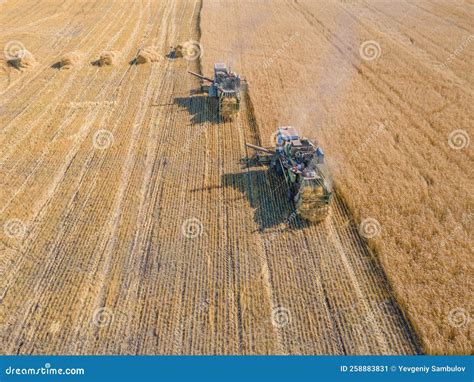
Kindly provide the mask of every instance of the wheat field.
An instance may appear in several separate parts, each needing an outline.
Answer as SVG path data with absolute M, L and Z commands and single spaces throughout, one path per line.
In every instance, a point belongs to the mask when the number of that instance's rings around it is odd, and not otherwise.
M 363 1 L 224 1 L 196 0 L 44 1 L 0 1 L 0 44 L 3 48 L 0 70 L 0 354 L 380 354 L 469 353 L 472 348 L 472 243 L 470 235 L 472 199 L 472 150 L 468 142 L 472 120 L 472 46 L 471 3 L 441 2 L 367 3 Z M 244 144 L 269 145 L 277 126 L 292 125 L 323 146 L 337 189 L 329 217 L 321 224 L 310 224 L 299 217 L 287 200 L 285 183 L 262 167 L 243 168 L 241 160 L 250 154 Z M 211 75 L 213 62 L 226 62 L 247 79 L 249 86 L 242 99 L 241 112 L 232 120 L 219 120 L 216 103 L 199 90 L 200 82 L 186 70 Z M 172 57 L 170 47 L 183 45 L 184 57 Z M 461 131 L 461 149 L 451 133 Z M 414 11 L 405 19 L 405 6 Z
M 425 351 L 429 353 L 471 353 L 473 346 L 472 329 L 473 257 L 472 248 L 473 174 L 473 153 L 469 141 L 472 130 L 474 40 L 472 20 L 474 8 L 470 1 L 332 1 L 316 2 L 302 0 L 274 2 L 234 1 L 205 3 L 201 18 L 203 26 L 204 66 L 209 67 L 215 59 L 225 60 L 247 77 L 260 133 L 264 143 L 269 143 L 276 125 L 296 125 L 325 148 L 339 195 L 346 202 L 354 221 L 377 230 L 368 241 L 370 247 L 376 252 L 400 305 L 420 336 Z M 230 8 L 236 9 L 232 14 L 224 11 Z

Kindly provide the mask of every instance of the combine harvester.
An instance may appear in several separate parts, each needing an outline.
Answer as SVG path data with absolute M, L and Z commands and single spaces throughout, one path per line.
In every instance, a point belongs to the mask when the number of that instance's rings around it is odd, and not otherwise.
M 235 73 L 229 70 L 225 64 L 219 63 L 214 64 L 214 80 L 194 72 L 188 71 L 191 74 L 201 79 L 210 83 L 210 85 L 201 85 L 201 90 L 208 93 L 209 97 L 217 98 L 219 103 L 218 105 L 219 115 L 224 119 L 230 119 L 240 110 L 241 96 L 241 78 Z
M 318 222 L 324 220 L 328 214 L 332 197 L 332 182 L 327 168 L 324 162 L 324 154 L 321 148 L 314 145 L 310 140 L 299 136 L 293 127 L 281 127 L 277 129 L 276 148 L 265 148 L 246 143 L 246 146 L 258 152 L 246 163 L 266 164 L 279 175 L 283 175 L 288 186 L 288 199 L 294 202 L 298 214 L 303 218 L 311 222 Z

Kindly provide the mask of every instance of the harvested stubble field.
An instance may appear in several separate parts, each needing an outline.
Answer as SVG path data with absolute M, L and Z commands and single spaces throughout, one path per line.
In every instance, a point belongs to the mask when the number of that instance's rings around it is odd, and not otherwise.
M 467 43 L 448 63 L 447 59 L 469 32 L 471 5 L 442 2 L 369 5 L 362 1 L 286 2 L 199 1 L 34 1 L 0 2 L 0 45 L 5 47 L 0 71 L 0 350 L 1 354 L 409 354 L 424 351 L 439 353 L 468 352 L 470 348 L 471 247 L 468 235 L 472 204 L 472 155 L 469 146 L 457 151 L 449 147 L 447 137 L 452 130 L 470 128 L 472 95 L 472 50 Z M 286 199 L 285 186 L 263 168 L 242 168 L 240 160 L 248 154 L 243 143 L 268 144 L 277 125 L 292 125 L 318 140 L 326 151 L 337 189 L 331 214 L 323 224 L 309 225 L 299 219 Z M 200 82 L 186 74 L 186 69 L 210 74 L 213 62 L 227 61 L 250 81 L 239 116 L 232 121 L 219 122 L 215 104 L 197 91 Z M 170 45 L 200 42 L 202 57 L 166 58 Z M 359 47 L 364 40 L 376 40 L 382 49 L 376 60 L 360 60 Z M 37 64 L 20 69 L 13 67 L 11 55 L 29 51 Z M 58 70 L 57 63 L 73 51 L 81 58 L 66 70 Z M 115 52 L 106 65 L 98 65 L 104 52 Z M 145 49 L 154 57 L 135 65 Z

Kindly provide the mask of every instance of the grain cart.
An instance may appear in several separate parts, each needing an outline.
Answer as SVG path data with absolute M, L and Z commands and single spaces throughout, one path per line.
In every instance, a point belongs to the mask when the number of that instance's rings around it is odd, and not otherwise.
M 317 222 L 325 219 L 329 212 L 329 208 L 332 197 L 332 182 L 324 160 L 324 154 L 321 148 L 314 145 L 309 139 L 299 136 L 293 127 L 280 127 L 276 133 L 276 148 L 265 148 L 246 143 L 247 147 L 254 149 L 258 152 L 250 159 L 258 164 L 266 164 L 279 175 L 283 175 L 288 187 L 288 199 L 294 203 L 298 214 L 303 218 L 312 222 Z
M 203 81 L 209 82 L 211 84 L 201 85 L 201 90 L 207 92 L 210 97 L 217 98 L 219 103 L 218 105 L 219 115 L 224 119 L 231 119 L 233 115 L 239 111 L 241 99 L 241 78 L 235 73 L 229 70 L 225 64 L 219 63 L 214 64 L 214 79 L 209 78 L 194 72 L 189 71 L 189 73 L 199 78 Z

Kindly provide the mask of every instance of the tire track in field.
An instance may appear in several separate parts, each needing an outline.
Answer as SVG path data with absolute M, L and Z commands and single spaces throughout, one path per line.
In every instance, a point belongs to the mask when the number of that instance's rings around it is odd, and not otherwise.
M 135 129 L 139 126 L 140 126 L 142 121 L 139 121 L 139 124 L 135 119 L 135 123 L 132 123 L 133 127 L 133 129 Z M 98 251 L 103 251 L 103 249 L 100 249 L 100 242 L 99 244 Z M 144 83 L 143 78 L 138 82 L 140 83 Z M 144 111 L 147 108 L 141 108 L 140 110 Z M 108 236 L 106 235 L 104 237 L 106 240 Z M 135 134 L 136 135 L 136 139 L 139 137 Z M 133 83 L 136 80 L 132 80 Z M 119 117 L 117 121 L 121 119 Z M 139 132 L 137 132 L 138 135 L 138 133 L 142 134 Z M 103 277 L 101 276 L 99 275 L 99 277 Z M 136 120 L 136 117 L 132 117 L 135 118 Z M 119 198 L 120 199 L 115 199 L 117 200 L 121 199 Z M 152 70 L 155 71 L 155 69 Z M 143 76 L 144 75 L 140 76 L 143 77 Z M 133 162 L 134 161 L 130 162 L 133 163 Z M 103 239 L 100 240 L 103 241 Z M 117 144 L 119 143 L 118 141 Z M 144 106 L 146 106 L 145 104 Z M 106 273 L 108 273 L 107 271 Z M 128 332 L 127 334 L 129 334 Z M 134 166 L 135 168 L 135 165 Z M 110 263 L 109 264 L 110 266 Z
M 27 184 L 30 176 L 34 174 L 36 170 L 40 168 L 40 165 L 43 160 L 49 152 L 49 146 L 48 146 L 41 156 L 39 161 L 36 161 L 36 163 L 31 170 L 31 171 L 24 181 L 24 183 L 18 188 L 13 196 L 9 201 L 4 204 L 2 209 L 0 213 L 3 213 L 8 207 L 10 203 L 21 191 Z M 71 118 L 75 117 L 75 113 L 69 114 L 71 115 L 66 114 L 66 121 L 70 118 Z M 53 188 L 55 188 L 58 183 L 53 181 Z M 52 194 L 51 190 L 50 192 L 48 192 L 46 196 L 50 195 Z M 87 90 L 89 88 L 87 87 L 83 89 L 83 92 Z M 45 204 L 43 203 L 39 203 L 43 205 Z M 12 275 L 15 272 L 11 272 Z M 31 209 L 31 205 L 29 208 Z M 80 92 L 79 95 L 81 94 Z
M 140 200 L 138 205 L 137 222 L 142 221 L 146 225 L 143 212 L 145 204 L 145 195 L 149 195 L 148 189 L 153 183 L 151 180 L 151 172 L 155 167 L 153 163 L 157 156 L 158 142 L 162 142 L 161 138 L 155 135 L 159 133 L 155 130 L 163 115 L 157 115 L 157 109 L 150 109 L 150 104 L 158 95 L 166 97 L 168 92 L 161 93 L 164 89 L 161 86 L 167 85 L 165 82 L 168 77 L 166 74 L 169 63 L 165 61 L 165 64 L 152 68 L 151 77 L 156 85 L 161 84 L 159 89 L 149 86 L 147 95 L 140 97 L 146 102 L 140 110 L 142 114 L 137 116 L 141 121 L 135 121 L 134 126 L 139 126 L 144 125 L 149 127 L 148 137 L 154 137 L 153 141 L 147 140 L 146 150 L 151 155 L 146 157 L 143 170 L 140 170 L 139 177 L 143 176 L 142 186 L 139 189 Z M 100 306 L 106 303 L 106 301 L 112 299 L 117 302 L 121 301 L 120 308 L 124 309 L 124 300 L 125 306 L 129 305 L 127 295 L 137 292 L 136 288 L 128 288 L 122 289 L 116 294 L 110 294 L 109 282 L 103 282 L 100 290 L 101 298 L 94 304 Z M 128 189 L 132 187 L 131 180 L 138 170 L 138 159 L 128 161 L 134 166 L 128 169 L 126 177 L 127 181 L 124 186 Z M 105 250 L 109 259 L 120 250 L 118 241 L 109 241 Z M 140 251 L 141 243 L 140 239 L 141 230 L 132 239 L 131 253 L 144 253 Z M 114 237 L 118 236 L 119 226 L 124 218 L 122 212 L 120 212 L 112 228 L 112 233 L 104 237 Z M 130 259 L 126 260 L 131 267 L 133 276 L 138 276 L 142 274 L 140 268 L 136 268 L 145 260 L 139 259 L 135 262 Z M 159 41 L 162 45 L 158 47 L 160 51 L 165 52 L 164 46 L 166 38 L 166 28 L 161 28 L 161 36 L 153 37 L 152 41 Z M 122 196 L 115 200 L 121 200 L 121 210 L 125 209 L 124 205 L 127 201 L 125 195 L 130 191 L 123 188 Z M 105 272 L 103 272 L 110 280 L 116 272 L 109 263 Z M 134 140 L 137 148 L 144 145 L 142 138 L 137 136 Z M 172 8 L 166 7 L 167 14 L 166 18 L 171 20 L 170 13 Z M 131 330 L 129 330 L 124 333 L 128 338 L 130 336 Z M 138 150 L 133 150 L 128 153 L 135 155 Z M 132 281 L 129 276 L 127 279 L 127 286 Z M 127 327 L 131 327 L 132 321 L 126 323 Z M 161 72 L 165 72 L 163 76 L 158 75 Z M 127 310 L 133 311 L 133 306 L 128 309 Z M 132 342 L 133 338 L 130 338 L 127 342 Z M 102 333 L 107 338 L 107 333 Z M 161 131 L 162 135 L 166 131 Z M 112 305 L 117 306 L 116 302 Z M 149 114 L 155 116 L 152 118 Z M 151 123 L 152 119 L 155 123 Z
M 196 163 L 196 173 L 204 172 L 207 176 L 201 180 L 193 177 L 193 193 L 185 192 L 188 187 L 181 187 L 180 199 L 187 200 L 192 205 L 209 195 L 210 202 L 216 205 L 207 215 L 197 206 L 191 207 L 191 213 L 200 218 L 203 225 L 206 229 L 203 236 L 195 239 L 199 243 L 194 243 L 190 240 L 185 241 L 183 250 L 185 255 L 194 255 L 189 265 L 185 264 L 182 276 L 189 278 L 189 282 L 184 282 L 182 296 L 179 300 L 178 308 L 181 313 L 177 330 L 178 342 L 174 349 L 174 353 L 203 353 L 219 354 L 225 352 L 238 353 L 242 347 L 241 315 L 239 285 L 235 281 L 235 247 L 228 233 L 229 212 L 225 203 L 228 194 L 218 186 L 223 169 L 230 163 L 224 153 L 228 144 L 222 140 L 225 131 L 229 131 L 230 125 L 225 123 L 218 126 L 211 122 L 216 111 L 214 107 L 207 108 L 202 96 L 189 98 L 190 106 L 205 107 L 204 112 L 199 114 L 193 123 L 200 130 L 195 137 L 190 136 L 189 156 L 184 152 L 180 162 Z M 192 38 L 198 40 L 200 37 L 198 12 L 192 26 Z M 208 274 L 208 279 L 195 278 L 193 268 L 198 267 Z M 198 293 L 190 293 L 194 284 L 202 285 L 202 299 Z M 207 266 L 195 255 L 200 252 L 207 257 Z M 191 68 L 195 71 L 200 71 L 200 64 L 198 60 Z M 205 146 L 209 156 L 199 152 Z M 181 219 L 185 220 L 188 214 L 184 210 Z M 196 79 L 192 81 L 193 85 L 197 83 Z M 201 188 L 201 181 L 205 183 Z
M 375 333 L 375 336 L 379 346 L 380 352 L 385 355 L 389 354 L 389 347 L 386 340 L 382 335 L 378 323 L 375 319 L 373 312 L 369 306 L 366 295 L 362 292 L 362 288 L 352 266 L 349 261 L 341 244 L 341 239 L 335 229 L 332 220 L 330 220 L 325 223 L 330 238 L 336 247 L 337 252 L 341 259 L 346 271 L 350 278 L 352 286 L 354 287 L 356 294 L 363 305 L 364 312 L 369 322 L 370 322 Z
M 420 5 L 420 4 L 416 2 L 412 2 L 405 0 L 406 3 L 413 7 L 417 8 L 426 13 L 442 21 L 443 22 L 448 22 L 452 25 L 456 26 L 459 29 L 471 34 L 472 32 L 462 26 L 451 20 L 446 20 L 446 17 L 441 16 L 438 14 L 432 11 L 421 6 Z M 462 6 L 470 7 L 469 6 L 470 4 L 462 4 Z M 460 5 L 457 5 L 456 8 L 460 8 Z M 434 4 L 437 5 L 441 5 L 439 4 Z
M 140 188 L 140 200 L 137 215 L 137 224 L 143 228 L 143 232 L 139 230 L 133 237 L 130 253 L 149 253 L 151 231 L 153 227 L 150 223 L 150 217 L 154 217 L 153 208 L 156 201 L 156 196 L 160 194 L 154 189 L 158 175 L 157 171 L 160 167 L 160 153 L 165 145 L 163 144 L 166 138 L 166 129 L 157 130 L 157 127 L 162 125 L 162 120 L 165 119 L 164 126 L 169 126 L 176 125 L 173 120 L 174 113 L 170 113 L 166 115 L 159 113 L 156 108 L 147 119 L 147 122 L 153 120 L 153 125 L 149 132 L 147 151 L 142 184 Z M 135 260 L 133 255 L 124 261 L 125 267 L 130 272 L 125 279 L 124 285 L 114 297 L 115 305 L 122 301 L 120 305 L 122 310 L 129 311 L 133 311 L 133 305 L 129 301 L 137 301 L 141 288 L 134 281 L 138 278 L 144 278 L 148 279 L 153 273 L 150 275 L 143 270 L 149 260 L 147 257 Z M 167 98 L 172 91 L 168 88 L 172 86 L 171 81 L 167 81 L 168 77 L 168 65 L 166 65 L 165 73 L 163 77 L 159 82 L 161 87 L 156 91 L 151 99 L 155 100 L 157 95 L 161 98 Z M 133 320 L 129 320 L 126 324 L 125 335 L 125 343 L 134 343 L 134 324 Z M 139 352 L 140 346 L 144 344 L 134 344 L 133 352 Z M 164 41 L 163 35 L 161 38 L 153 38 L 153 41 L 159 40 Z M 175 12 L 173 7 L 173 15 L 169 19 L 174 20 Z M 168 35 L 176 35 L 172 32 L 168 32 Z
M 239 153 L 241 157 L 248 156 L 248 150 L 245 145 L 246 142 L 252 143 L 256 145 L 261 145 L 258 127 L 249 92 L 242 97 L 243 105 L 242 110 L 239 115 L 239 120 L 244 122 L 239 125 L 244 141 L 240 143 L 243 148 Z M 260 263 L 263 285 L 270 309 L 274 309 L 278 304 L 275 294 L 271 271 L 268 258 L 271 254 L 267 250 L 265 244 L 265 239 L 256 234 L 254 240 L 257 240 L 258 256 Z M 287 354 L 287 350 L 283 344 L 281 331 L 272 324 L 271 328 L 276 340 L 276 349 L 279 354 Z M 247 169 L 245 180 L 247 184 L 249 194 L 252 198 L 257 192 L 254 188 L 251 179 L 250 169 Z M 271 310 L 266 310 L 266 316 L 271 317 Z M 253 199 L 250 204 L 254 204 Z
M 130 68 L 128 65 L 126 72 L 122 75 L 122 80 L 118 82 L 122 82 L 125 75 L 130 72 Z M 101 89 L 101 93 L 103 94 L 107 94 L 108 92 L 107 88 L 103 88 L 105 89 Z M 51 248 L 44 255 L 48 254 L 52 255 Z M 83 167 L 83 170 L 86 170 L 88 166 L 87 165 Z M 138 31 L 138 24 L 135 28 L 135 31 Z M 111 85 L 115 87 L 115 82 L 112 82 Z M 132 39 L 129 38 L 128 40 L 131 44 Z M 102 120 L 104 120 L 106 116 L 102 116 Z M 95 112 L 97 116 L 97 113 L 101 110 L 98 110 Z M 89 150 L 90 150 L 89 145 L 87 145 L 88 149 Z M 56 242 L 55 246 L 57 247 L 58 244 Z M 120 70 L 120 68 L 116 68 L 116 70 Z M 55 195 L 54 191 L 51 195 Z M 86 162 L 88 163 L 91 161 L 89 160 Z M 40 211 L 43 213 L 46 211 Z M 48 204 L 47 202 L 46 204 L 42 204 L 44 205 Z M 131 46 L 129 43 L 130 47 L 132 47 Z M 81 141 L 83 140 L 78 140 Z M 82 142 L 77 142 L 80 143 Z

